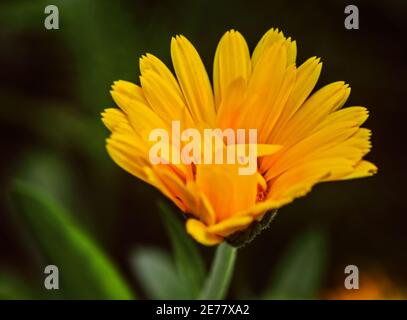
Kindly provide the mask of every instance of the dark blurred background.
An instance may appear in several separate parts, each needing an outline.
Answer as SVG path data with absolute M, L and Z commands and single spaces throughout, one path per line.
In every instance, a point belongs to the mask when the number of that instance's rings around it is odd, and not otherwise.
M 113 80 L 123 79 L 138 83 L 138 58 L 148 51 L 170 65 L 170 37 L 182 33 L 196 46 L 211 76 L 213 56 L 219 39 L 226 30 L 233 28 L 245 35 L 251 49 L 270 27 L 278 27 L 297 41 L 298 51 L 297 65 L 314 55 L 322 58 L 323 68 L 318 87 L 339 79 L 348 82 L 353 89 L 347 105 L 363 105 L 370 109 L 370 117 L 365 125 L 373 131 L 373 149 L 367 158 L 379 167 L 379 173 L 372 178 L 318 185 L 309 195 L 281 209 L 271 228 L 250 245 L 240 251 L 230 297 L 245 297 L 265 291 L 265 285 L 292 242 L 306 230 L 317 230 L 323 235 L 327 256 L 319 296 L 324 297 L 343 284 L 345 265 L 358 265 L 361 275 L 390 279 L 394 291 L 407 292 L 407 239 L 405 147 L 405 76 L 407 69 L 405 45 L 407 2 L 402 0 L 380 1 L 262 1 L 145 0 L 141 1 L 76 0 L 51 2 L 59 7 L 60 30 L 44 29 L 44 9 L 49 1 L 2 1 L 0 5 L 0 95 L 1 99 L 0 126 L 1 143 L 0 172 L 0 268 L 32 283 L 42 285 L 43 271 L 35 246 L 25 233 L 23 223 L 10 204 L 9 189 L 15 178 L 23 179 L 41 187 L 74 215 L 76 220 L 91 234 L 117 265 L 132 287 L 139 291 L 139 283 L 132 272 L 129 260 L 130 253 L 139 247 L 152 245 L 171 250 L 156 204 L 162 196 L 154 189 L 124 172 L 107 155 L 103 144 L 108 132 L 100 122 L 100 111 L 114 105 L 108 91 Z M 345 30 L 344 25 L 344 7 L 350 4 L 359 6 L 360 30 Z M 214 250 L 201 247 L 208 263 Z

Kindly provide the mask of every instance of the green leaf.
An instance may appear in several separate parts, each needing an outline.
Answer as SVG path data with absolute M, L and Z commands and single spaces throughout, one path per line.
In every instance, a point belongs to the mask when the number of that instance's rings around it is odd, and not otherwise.
M 164 202 L 159 202 L 159 207 L 161 211 L 164 222 L 171 240 L 174 253 L 174 259 L 177 273 L 183 286 L 187 288 L 187 295 L 184 299 L 192 299 L 197 298 L 201 289 L 202 288 L 205 276 L 205 269 L 203 260 L 197 248 L 196 244 L 188 234 L 186 233 L 185 228 L 175 216 L 175 215 Z
M 159 249 L 153 248 L 139 248 L 132 256 L 132 265 L 134 269 L 142 287 L 150 299 L 184 299 L 188 295 L 184 286 L 183 286 L 180 278 L 170 256 L 166 253 Z
M 55 200 L 64 205 L 71 205 L 73 202 L 73 179 L 69 167 L 64 162 L 62 158 L 56 153 L 41 150 L 41 151 L 28 152 L 23 158 L 17 169 L 15 176 L 17 178 L 33 184 L 45 191 Z
M 230 284 L 234 269 L 237 253 L 237 248 L 233 247 L 226 243 L 223 243 L 217 247 L 217 248 L 211 270 L 201 294 L 200 299 L 206 300 L 209 299 L 224 299 L 227 293 Z
M 8 273 L 0 273 L 0 300 L 26 300 L 38 298 L 38 297 L 28 285 L 24 282 L 13 275 Z
M 263 298 L 266 299 L 315 299 L 320 287 L 322 278 L 326 265 L 326 240 L 323 234 L 318 231 L 309 231 L 299 237 L 289 249 L 287 254 L 283 258 L 276 268 L 276 272 L 272 278 L 270 283 L 270 287 L 266 292 Z
M 75 223 L 70 215 L 54 201 L 45 194 L 28 183 L 19 181 L 15 183 L 12 192 L 17 209 L 39 246 L 46 259 L 46 264 L 53 264 L 59 268 L 60 284 L 60 292 L 65 298 L 86 299 L 130 299 L 134 297 L 112 263 L 102 251 L 82 229 Z

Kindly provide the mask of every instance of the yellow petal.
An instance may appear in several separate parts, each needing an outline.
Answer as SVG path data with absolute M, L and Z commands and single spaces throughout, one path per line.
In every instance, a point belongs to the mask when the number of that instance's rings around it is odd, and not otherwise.
M 222 221 L 212 226 L 208 227 L 209 232 L 219 235 L 223 237 L 226 237 L 236 232 L 244 229 L 248 227 L 253 221 L 253 217 L 248 215 L 244 216 L 240 216 L 232 217 L 228 219 Z
M 205 245 L 210 246 L 218 244 L 223 241 L 223 238 L 219 236 L 213 234 L 209 232 L 207 227 L 203 223 L 198 220 L 194 219 L 188 219 L 186 223 L 186 225 L 187 233 L 191 235 L 194 239 L 200 243 Z
M 282 151 L 279 156 L 275 157 L 269 162 L 263 162 L 265 167 L 261 170 L 266 170 L 268 165 L 269 170 L 266 175 L 266 180 L 269 180 L 274 177 L 279 175 L 284 171 L 300 163 L 308 161 L 312 157 L 317 157 L 318 152 L 323 152 L 349 139 L 358 129 L 357 122 L 349 121 L 344 122 L 339 122 L 324 128 L 310 135 L 295 145 Z
M 251 63 L 249 51 L 246 41 L 239 32 L 232 30 L 227 32 L 226 32 L 220 41 L 215 54 L 214 65 L 213 78 L 215 101 L 216 108 L 218 109 L 221 101 L 226 94 L 227 96 L 231 85 L 235 80 L 242 79 L 246 84 L 251 74 Z
M 299 141 L 312 131 L 316 127 L 331 113 L 343 106 L 350 93 L 350 88 L 343 82 L 339 81 L 328 85 L 319 90 L 310 97 L 305 102 L 280 131 L 276 137 L 274 143 L 278 143 L 284 140 L 284 145 L 287 146 L 291 145 Z
M 176 38 L 172 38 L 171 45 L 171 55 L 175 71 L 190 112 L 194 121 L 201 123 L 214 124 L 216 114 L 212 90 L 210 82 L 204 66 L 198 53 L 191 43 L 184 36 L 177 36 Z
M 296 41 L 291 41 L 290 37 L 287 42 L 282 32 L 277 29 L 272 28 L 264 34 L 254 50 L 252 57 L 252 63 L 254 67 L 267 48 L 278 42 L 283 40 L 285 44 L 285 48 L 287 53 L 287 65 L 291 65 L 291 64 L 295 63 L 297 50 L 296 45 Z
M 267 48 L 260 58 L 253 70 L 247 89 L 245 100 L 241 107 L 241 120 L 236 127 L 245 128 L 254 128 L 258 130 L 258 143 L 266 143 L 266 133 L 270 131 L 270 127 L 267 121 L 271 115 L 277 118 L 284 104 L 285 100 L 289 95 L 285 92 L 280 93 L 280 89 L 286 78 L 288 80 L 284 89 L 291 90 L 285 87 L 293 87 L 293 76 L 295 73 L 295 69 L 293 66 L 287 71 L 286 60 L 287 62 L 287 54 L 284 46 L 284 42 L 278 42 Z M 287 72 L 288 72 L 292 75 L 287 77 Z
M 374 164 L 368 161 L 364 160 L 363 160 L 358 163 L 353 172 L 348 175 L 344 176 L 342 179 L 344 180 L 360 178 L 367 177 L 371 176 L 377 173 L 378 169 Z
M 310 191 L 313 186 L 319 182 L 321 182 L 333 175 L 342 176 L 353 171 L 353 165 L 352 161 L 339 158 L 334 159 L 324 159 L 308 162 L 294 167 L 284 172 L 272 182 L 270 186 L 269 199 L 275 201 L 290 202 L 296 198 L 303 196 Z
M 106 147 L 109 155 L 118 165 L 131 174 L 146 182 L 148 180 L 143 168 L 149 164 L 146 158 L 144 153 L 140 153 L 137 149 L 131 146 L 125 144 L 121 142 L 114 136 L 110 137 L 112 138 L 107 139 L 107 143 Z
M 107 108 L 101 113 L 102 117 L 102 120 L 106 127 L 111 131 L 119 130 L 121 129 L 125 131 L 127 130 L 128 133 L 133 134 L 134 132 L 130 125 L 126 116 L 122 111 L 116 108 Z
M 264 156 L 271 155 L 279 151 L 284 146 L 273 144 L 257 144 L 257 156 L 260 157 Z
M 195 195 L 190 192 L 186 186 L 182 176 L 178 170 L 174 165 L 168 164 L 170 165 L 156 165 L 152 167 L 155 172 L 172 196 L 172 198 L 177 198 L 183 203 L 183 212 L 191 212 L 191 207 L 195 206 Z
M 121 80 L 119 80 L 114 82 L 112 86 L 112 90 L 118 92 L 118 93 L 126 96 L 127 98 L 132 100 L 136 100 L 142 103 L 146 104 L 146 102 L 142 89 L 137 85 L 127 81 Z
M 174 189 L 171 189 L 171 186 L 170 186 L 163 182 L 163 181 L 156 171 L 154 170 L 149 166 L 146 166 L 143 168 L 148 182 L 159 190 L 167 197 L 176 204 L 181 211 L 186 212 L 187 209 L 185 205 L 174 193 Z
M 181 94 L 174 90 L 170 83 L 164 79 L 158 74 L 151 70 L 146 70 L 140 78 L 140 80 L 146 99 L 151 107 L 166 123 L 170 124 L 174 120 L 182 120 L 186 106 Z
M 351 106 L 353 107 L 348 107 L 334 112 L 330 114 L 318 125 L 314 128 L 314 132 L 326 127 L 333 126 L 337 123 L 342 122 L 354 122 L 357 126 L 361 126 L 367 119 L 369 115 L 368 111 L 365 107 L 355 106 Z
M 140 59 L 140 70 L 142 75 L 148 70 L 152 71 L 159 75 L 160 78 L 167 83 L 171 90 L 175 91 L 179 96 L 182 96 L 182 92 L 176 79 L 172 73 L 164 63 L 158 58 L 151 54 L 147 54 Z
M 359 128 L 352 136 L 341 143 L 336 144 L 331 146 L 327 148 L 322 148 L 316 152 L 305 158 L 308 160 L 326 158 L 342 158 L 350 160 L 355 164 L 359 162 L 362 158 L 365 155 L 369 152 L 371 148 L 370 135 L 370 130 L 363 128 Z
M 287 200 L 283 200 L 267 199 L 265 201 L 256 203 L 256 204 L 247 210 L 238 213 L 237 216 L 242 216 L 251 215 L 254 221 L 254 219 L 258 219 L 268 211 L 271 210 L 277 209 L 288 203 L 292 201 L 292 199 Z
M 321 71 L 322 65 L 316 57 L 314 57 L 309 59 L 300 66 L 297 70 L 295 83 L 294 87 L 291 91 L 285 106 L 270 136 L 270 141 L 275 141 L 274 136 L 276 136 L 281 129 L 284 125 L 296 112 L 301 106 L 314 88 L 318 80 Z
M 279 145 L 271 144 L 255 144 L 254 146 L 256 149 L 256 155 L 257 157 L 261 157 L 270 155 L 274 154 L 282 149 L 283 146 Z M 230 149 L 234 150 L 234 153 L 236 153 L 236 148 L 239 147 L 243 147 L 243 145 L 245 149 L 244 151 L 246 155 L 248 155 L 250 151 L 251 144 L 243 144 L 245 145 L 239 144 L 235 144 L 231 145 L 227 145 L 225 149 L 225 153 L 227 153 Z
M 247 84 L 245 79 L 239 78 L 234 81 L 230 84 L 228 89 L 226 90 L 227 94 L 223 96 L 218 107 L 218 110 L 216 118 L 216 127 L 223 129 L 231 128 L 234 129 L 242 128 L 241 123 L 243 123 L 244 119 L 242 115 L 242 111 L 241 106 L 244 101 L 244 98 L 246 94 Z
M 152 109 L 165 121 L 169 124 L 172 120 L 187 121 L 186 127 L 187 126 L 192 124 L 192 120 L 183 95 L 177 81 L 169 69 L 157 58 L 150 54 L 148 54 L 140 59 L 140 65 L 141 75 L 140 80 L 144 95 Z
M 278 90 L 283 78 L 286 68 L 287 54 L 284 48 L 284 42 L 280 41 L 267 48 L 259 59 L 258 64 L 253 69 L 253 73 L 250 81 L 248 90 L 254 93 L 268 97 L 273 92 Z
M 214 224 L 216 221 L 216 214 L 211 204 L 205 194 L 201 193 L 199 193 L 199 205 L 197 209 L 198 210 L 198 214 L 201 220 L 206 223 L 206 225 L 210 226 Z
M 256 174 L 258 186 L 264 191 L 267 190 L 267 183 L 263 176 L 264 175 L 261 175 L 258 171 Z
M 276 125 L 280 120 L 281 115 L 286 107 L 286 104 L 291 92 L 295 86 L 296 80 L 296 74 L 297 70 L 294 65 L 289 66 L 285 72 L 283 81 L 276 97 L 272 99 L 271 105 L 270 103 L 269 108 L 269 113 L 266 115 L 264 129 L 263 127 L 259 137 L 259 141 L 263 141 L 268 142 L 272 141 L 271 138 L 271 134 Z
M 238 170 L 239 164 L 216 164 L 214 165 L 197 165 L 196 172 L 196 183 L 199 191 L 205 194 L 216 213 L 217 222 L 227 218 L 238 212 L 246 209 L 254 205 L 257 193 L 257 179 L 256 174 L 250 175 L 240 175 Z
M 127 116 L 130 124 L 134 130 L 137 134 L 142 135 L 148 142 L 148 137 L 150 133 L 153 129 L 161 128 L 166 129 L 168 126 L 149 106 L 142 102 L 136 99 L 132 99 L 119 91 L 113 90 L 111 94 L 114 100 Z

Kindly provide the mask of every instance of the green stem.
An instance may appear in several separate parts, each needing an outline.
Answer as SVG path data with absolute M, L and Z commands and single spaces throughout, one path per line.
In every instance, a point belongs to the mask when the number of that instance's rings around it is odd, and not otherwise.
M 217 300 L 225 298 L 228 290 L 233 273 L 235 263 L 237 254 L 237 249 L 225 243 L 218 246 L 212 266 L 204 287 L 200 296 L 200 299 L 206 300 L 211 299 Z

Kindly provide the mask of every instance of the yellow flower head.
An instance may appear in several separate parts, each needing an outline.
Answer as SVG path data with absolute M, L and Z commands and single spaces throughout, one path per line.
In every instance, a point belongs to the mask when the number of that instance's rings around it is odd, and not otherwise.
M 309 192 L 314 185 L 320 182 L 365 177 L 373 174 L 378 170 L 373 164 L 361 159 L 370 151 L 370 130 L 360 127 L 369 116 L 365 107 L 355 106 L 341 109 L 350 94 L 350 87 L 342 81 L 332 83 L 311 94 L 320 74 L 321 64 L 318 58 L 313 57 L 296 67 L 296 42 L 284 37 L 282 32 L 271 28 L 261 39 L 251 56 L 245 40 L 239 32 L 233 30 L 226 32 L 220 41 L 215 54 L 213 72 L 213 88 L 198 53 L 191 43 L 183 36 L 174 37 L 171 42 L 171 54 L 175 75 L 155 56 L 148 54 L 140 59 L 140 86 L 122 80 L 115 82 L 111 92 L 114 100 L 121 109 L 111 108 L 104 110 L 103 121 L 112 133 L 107 142 L 107 150 L 115 162 L 125 170 L 157 188 L 177 205 L 188 217 L 186 224 L 187 232 L 202 244 L 213 245 L 232 238 L 256 225 L 263 226 L 263 222 L 271 217 L 265 213 L 276 209 Z M 152 164 L 149 155 L 153 144 L 148 137 L 154 129 L 161 128 L 171 133 L 171 125 L 174 120 L 179 121 L 182 129 L 195 128 L 201 131 L 207 128 L 257 130 L 257 170 L 252 174 L 243 175 L 238 172 L 239 164 L 176 163 L 168 159 L 164 163 Z M 178 141 L 173 153 L 185 143 L 170 135 L 170 141 Z

